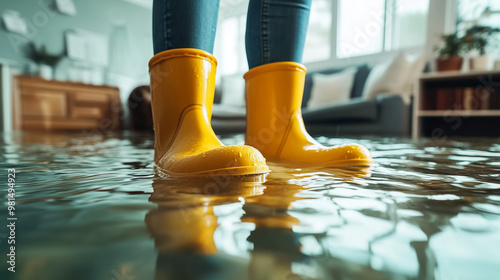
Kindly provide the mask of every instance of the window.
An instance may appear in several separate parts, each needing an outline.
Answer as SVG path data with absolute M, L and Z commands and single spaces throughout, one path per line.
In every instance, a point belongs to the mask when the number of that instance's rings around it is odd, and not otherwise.
M 403 48 L 415 47 L 423 45 L 426 39 L 427 19 L 427 13 L 430 0 L 339 0 L 339 5 L 337 47 L 337 58 L 344 58 L 371 54 Z
M 427 22 L 427 17 L 429 5 L 429 0 L 399 0 L 394 2 L 396 5 L 394 9 L 393 17 L 394 19 L 392 44 L 391 48 L 396 49 L 420 46 L 424 44 L 426 40 Z
M 338 9 L 339 11 L 338 39 L 337 48 L 337 57 L 343 58 L 380 52 L 383 50 L 384 16 L 385 0 L 340 0 Z
M 303 63 L 319 62 L 365 55 L 375 54 L 383 52 L 423 46 L 426 42 L 427 20 L 429 0 L 312 0 L 310 17 L 303 58 Z M 246 17 L 247 0 L 227 0 L 221 2 L 223 10 L 220 17 L 221 23 L 218 28 L 215 51 L 220 63 L 219 72 L 223 75 L 229 75 L 243 72 L 248 69 L 244 42 Z
M 222 75 L 229 75 L 246 71 L 248 68 L 247 64 L 245 46 L 246 14 L 246 10 L 240 8 L 236 13 L 231 10 L 233 6 L 227 7 L 227 1 L 220 3 L 226 5 L 222 7 L 225 9 L 221 16 L 222 21 L 218 28 L 217 33 L 216 45 L 214 50 L 219 60 L 219 70 Z M 332 0 L 313 0 L 312 4 L 309 24 L 303 57 L 303 62 L 312 62 L 325 60 L 329 59 L 331 51 L 332 17 Z M 240 1 L 242 5 L 248 5 L 247 1 Z
M 460 0 L 458 3 L 457 15 L 458 13 L 457 22 L 458 30 L 462 31 L 473 24 L 477 24 L 491 26 L 496 27 L 500 26 L 500 1 L 482 0 L 470 1 Z
M 330 59 L 331 49 L 332 21 L 332 0 L 313 0 L 311 8 L 309 23 L 303 56 L 303 63 L 326 60 Z
M 245 33 L 246 13 L 226 18 L 225 18 L 219 26 L 217 32 L 216 44 L 214 48 L 214 51 L 219 63 L 219 70 L 221 74 L 226 75 L 233 74 L 246 71 L 248 69 L 246 57 L 245 44 Z
M 467 29 L 474 25 L 481 25 L 495 27 L 500 27 L 500 1 L 496 0 L 479 0 L 473 1 L 459 0 L 457 4 L 457 31 L 463 33 Z M 490 38 L 490 42 L 485 51 L 495 59 L 500 59 L 500 34 L 496 34 Z

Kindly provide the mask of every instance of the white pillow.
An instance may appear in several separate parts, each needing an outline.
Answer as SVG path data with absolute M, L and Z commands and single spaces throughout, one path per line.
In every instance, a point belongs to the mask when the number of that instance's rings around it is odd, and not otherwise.
M 311 96 L 306 107 L 309 109 L 313 109 L 344 103 L 349 101 L 351 92 L 353 86 L 354 76 L 357 71 L 357 67 L 350 67 L 340 72 L 326 75 L 317 73 L 312 75 L 312 83 Z
M 413 89 L 414 89 L 414 85 L 418 80 L 418 79 L 423 72 L 426 62 L 426 56 L 425 54 L 421 54 L 413 57 L 407 57 L 407 58 L 410 62 L 412 65 L 409 73 L 408 78 L 402 92 L 405 103 L 409 104 L 411 95 L 414 94 Z
M 242 76 L 226 76 L 222 77 L 222 85 L 221 92 L 222 90 L 221 104 L 234 106 L 245 107 L 245 82 Z
M 366 81 L 362 96 L 366 99 L 374 99 L 379 94 L 384 93 L 401 94 L 404 92 L 412 67 L 412 63 L 410 63 L 403 53 L 401 53 L 391 61 L 384 63 L 377 64 L 371 71 Z

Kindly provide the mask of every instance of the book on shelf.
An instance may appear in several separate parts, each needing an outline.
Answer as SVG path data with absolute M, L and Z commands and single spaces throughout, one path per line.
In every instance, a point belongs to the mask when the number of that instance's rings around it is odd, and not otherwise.
M 420 105 L 423 110 L 500 110 L 500 88 L 498 87 L 493 88 L 489 87 L 475 86 L 477 87 L 445 87 L 429 88 L 425 90 L 425 94 L 423 94 Z
M 490 106 L 490 96 L 491 98 L 490 90 L 487 89 L 489 88 L 479 88 L 477 91 L 478 94 L 479 92 L 479 98 L 480 110 L 488 110 Z
M 490 100 L 489 109 L 492 110 L 500 110 L 500 88 L 493 88 L 493 89 L 490 93 Z
M 474 88 L 470 87 L 465 87 L 463 90 L 463 106 L 464 110 L 473 110 L 479 108 L 477 100 L 475 100 L 474 96 L 475 92 Z
M 449 110 L 453 109 L 454 101 L 455 103 L 454 94 L 454 89 L 452 88 L 438 88 L 436 91 L 436 110 Z
M 463 88 L 459 87 L 458 87 L 454 89 L 454 99 L 453 110 L 463 110 L 464 108 L 464 93 Z
M 436 108 L 436 89 L 434 88 L 429 88 L 425 90 L 425 94 L 422 94 L 421 97 L 420 104 L 420 108 L 422 108 L 422 110 L 435 110 Z

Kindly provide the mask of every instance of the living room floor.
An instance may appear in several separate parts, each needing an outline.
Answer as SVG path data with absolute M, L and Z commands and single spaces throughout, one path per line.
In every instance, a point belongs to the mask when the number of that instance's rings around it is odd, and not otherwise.
M 153 135 L 131 132 L 112 134 L 88 133 L 58 134 L 26 133 L 4 134 L 0 139 L 2 151 L 1 170 L 16 169 L 16 226 L 18 279 L 147 279 L 166 276 L 175 279 L 495 279 L 500 264 L 500 146 L 497 139 L 477 138 L 450 140 L 383 138 L 355 139 L 319 137 L 318 141 L 326 145 L 358 142 L 371 149 L 375 164 L 370 167 L 333 168 L 318 166 L 303 167 L 269 163 L 272 171 L 268 175 L 231 178 L 176 179 L 155 177 L 153 158 Z M 228 145 L 244 143 L 243 134 L 221 136 L 221 141 Z M 3 271 L 10 264 L 3 262 Z

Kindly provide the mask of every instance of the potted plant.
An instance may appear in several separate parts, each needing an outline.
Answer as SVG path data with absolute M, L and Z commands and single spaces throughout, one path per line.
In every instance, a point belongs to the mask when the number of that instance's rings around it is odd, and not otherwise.
M 464 47 L 462 38 L 458 36 L 457 32 L 454 33 L 442 35 L 443 45 L 437 48 L 438 57 L 436 61 L 438 71 L 457 71 L 461 69 L 463 63 L 463 59 L 460 55 L 462 52 Z
M 464 44 L 467 51 L 477 50 L 480 56 L 472 57 L 470 60 L 470 66 L 471 70 L 487 70 L 489 66 L 489 58 L 486 52 L 487 46 L 491 43 L 491 39 L 495 33 L 499 33 L 500 29 L 486 26 L 475 25 L 468 29 L 467 29 L 463 38 Z
M 24 50 L 26 57 L 38 65 L 38 73 L 41 77 L 45 79 L 49 79 L 49 80 L 53 78 L 53 70 L 64 56 L 63 54 L 57 55 L 49 54 L 46 50 L 45 46 L 42 45 L 39 49 L 32 41 L 26 45 Z

